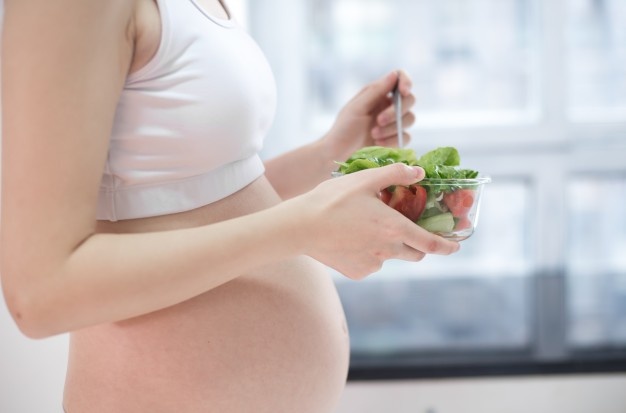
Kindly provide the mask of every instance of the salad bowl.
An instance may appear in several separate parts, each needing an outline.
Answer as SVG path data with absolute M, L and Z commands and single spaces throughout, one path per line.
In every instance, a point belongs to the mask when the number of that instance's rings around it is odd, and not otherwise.
M 424 229 L 450 240 L 463 241 L 473 234 L 478 223 L 481 195 L 485 184 L 492 180 L 488 177 L 479 177 L 477 171 L 459 168 L 460 158 L 456 149 L 449 147 L 438 148 L 418 158 L 412 149 L 398 149 L 378 147 L 367 147 L 355 152 L 346 162 L 338 162 L 340 169 L 332 173 L 334 177 L 399 162 L 422 167 L 425 171 L 425 179 L 408 186 L 391 186 L 382 190 L 379 196 L 384 203 L 398 211 Z
M 481 196 L 484 185 L 491 180 L 487 177 L 477 177 L 469 179 L 425 179 L 412 185 L 390 187 L 381 191 L 381 200 L 391 207 L 397 210 L 420 226 L 428 231 L 449 239 L 457 241 L 465 240 L 473 234 L 478 222 Z

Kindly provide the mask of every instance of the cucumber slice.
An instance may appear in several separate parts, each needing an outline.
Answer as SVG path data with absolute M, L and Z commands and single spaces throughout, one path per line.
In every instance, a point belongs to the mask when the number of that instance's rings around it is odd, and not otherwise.
M 424 211 L 420 216 L 419 219 L 422 220 L 438 215 L 442 215 L 443 211 L 437 207 L 427 207 Z
M 453 216 L 450 212 L 445 213 L 418 220 L 417 223 L 419 226 L 425 229 L 430 232 L 437 232 L 442 233 L 451 232 L 453 229 L 455 224 Z

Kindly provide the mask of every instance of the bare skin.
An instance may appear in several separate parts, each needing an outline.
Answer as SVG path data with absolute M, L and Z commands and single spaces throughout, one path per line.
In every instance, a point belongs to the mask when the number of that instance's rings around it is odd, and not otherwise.
M 126 321 L 89 328 L 72 333 L 70 359 L 65 395 L 67 413 L 96 412 L 330 412 L 337 401 L 345 381 L 348 363 L 349 342 L 343 313 L 332 282 L 324 268 L 311 258 L 295 257 L 248 272 L 221 286 L 180 304 Z M 276 204 L 281 201 L 266 179 L 261 178 L 233 196 L 190 212 L 163 217 L 98 224 L 98 231 L 118 233 L 150 232 L 200 226 L 249 213 Z
M 355 279 L 366 277 L 390 257 L 419 262 L 425 253 L 450 254 L 459 246 L 427 233 L 381 203 L 376 194 L 388 185 L 412 183 L 422 178 L 423 171 L 396 165 L 327 181 L 333 161 L 366 144 L 391 144 L 395 127 L 386 93 L 396 84 L 398 74 L 392 74 L 368 86 L 345 107 L 331 131 L 319 141 L 267 162 L 267 174 L 226 199 L 186 213 L 112 223 L 94 221 L 97 192 L 116 103 L 127 75 L 144 66 L 155 53 L 160 38 L 158 9 L 152 0 L 56 0 L 6 0 L 3 52 L 3 129 L 1 263 L 3 288 L 10 311 L 24 334 L 34 338 L 72 331 L 65 404 L 68 413 L 129 412 L 330 412 L 343 388 L 348 364 L 348 340 L 343 314 L 334 287 L 321 262 Z M 215 0 L 196 1 L 215 17 L 228 18 L 228 12 Z M 400 82 L 407 108 L 414 102 L 408 78 L 401 74 Z M 302 178 L 293 182 L 286 174 L 297 164 Z M 414 119 L 408 108 L 403 119 L 407 127 Z

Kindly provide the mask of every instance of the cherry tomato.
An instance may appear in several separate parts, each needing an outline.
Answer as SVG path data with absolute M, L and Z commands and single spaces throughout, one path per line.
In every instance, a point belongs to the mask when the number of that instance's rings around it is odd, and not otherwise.
M 387 204 L 401 213 L 412 221 L 417 221 L 423 212 L 425 208 L 427 197 L 427 193 L 425 189 L 418 185 L 411 185 L 407 187 L 403 186 L 396 186 L 391 195 Z M 381 198 L 384 202 L 386 198 L 381 192 Z
M 466 217 L 474 203 L 475 195 L 474 191 L 470 189 L 460 189 L 452 192 L 446 193 L 443 198 L 443 202 L 448 208 L 453 215 L 455 217 L 459 218 Z

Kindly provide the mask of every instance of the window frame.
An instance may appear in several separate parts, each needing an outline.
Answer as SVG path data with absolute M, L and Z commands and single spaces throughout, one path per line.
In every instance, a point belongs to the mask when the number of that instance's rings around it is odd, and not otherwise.
M 562 18 L 567 12 L 567 0 L 536 1 L 539 17 L 539 59 L 541 112 L 519 124 L 441 128 L 428 128 L 418 122 L 411 130 L 416 148 L 430 148 L 443 142 L 457 147 L 472 164 L 486 164 L 492 177 L 525 175 L 535 186 L 538 194 L 530 208 L 539 213 L 531 228 L 533 271 L 529 279 L 532 285 L 531 346 L 509 351 L 498 349 L 471 351 L 422 352 L 371 357 L 353 352 L 349 380 L 371 380 L 496 375 L 617 372 L 626 372 L 626 348 L 602 347 L 587 349 L 570 348 L 566 341 L 567 315 L 567 280 L 565 270 L 566 246 L 564 240 L 566 234 L 564 185 L 571 174 L 588 173 L 622 173 L 626 171 L 626 117 L 619 120 L 595 118 L 573 120 L 567 103 L 567 19 Z M 290 108 L 288 113 L 279 109 L 270 138 L 275 141 L 264 152 L 264 156 L 269 157 L 307 142 L 325 131 L 309 130 L 310 137 L 293 140 L 293 136 L 300 136 L 306 119 L 303 102 L 307 95 L 306 66 L 307 59 L 301 46 L 306 40 L 306 0 L 261 0 L 249 3 L 249 21 L 252 35 L 265 51 L 277 77 L 279 102 Z M 289 19 L 277 21 L 275 17 L 276 10 L 281 10 Z M 548 204 L 556 216 L 546 216 Z

